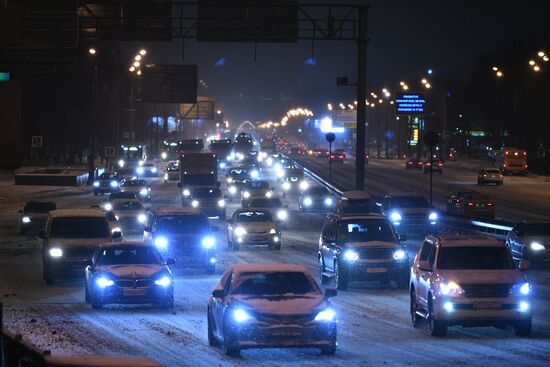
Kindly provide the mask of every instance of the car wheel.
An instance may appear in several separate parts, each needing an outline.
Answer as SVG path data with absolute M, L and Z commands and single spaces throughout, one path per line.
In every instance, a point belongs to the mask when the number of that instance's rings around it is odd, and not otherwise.
M 323 260 L 321 256 L 319 256 L 318 260 L 318 264 L 320 277 L 320 281 L 322 285 L 326 285 L 330 283 L 330 277 L 324 275 L 325 269 Z
M 430 300 L 429 310 L 428 321 L 428 325 L 429 331 L 431 336 L 440 337 L 442 337 L 446 335 L 447 331 L 447 325 L 443 322 L 439 320 L 436 319 L 434 315 L 433 308 Z M 431 295 L 428 296 L 431 297 Z
M 514 330 L 515 335 L 523 337 L 527 337 L 531 334 L 532 328 L 532 320 L 530 319 L 526 321 L 523 321 L 515 325 Z
M 347 290 L 348 286 L 348 275 L 341 271 L 339 267 L 338 262 L 336 262 L 334 266 L 334 270 L 335 276 L 334 274 L 335 279 L 336 287 L 339 290 Z
M 334 355 L 336 351 L 336 344 L 332 344 L 329 346 L 321 348 L 321 354 L 324 355 Z
M 416 300 L 416 295 L 414 289 L 412 289 L 410 295 L 410 309 L 411 321 L 414 328 L 418 328 L 422 321 L 423 320 L 421 316 L 417 314 L 418 308 L 418 304 Z
M 237 348 L 239 347 L 233 345 L 230 339 L 227 335 L 227 331 L 225 331 L 224 334 L 224 338 L 222 346 L 223 353 L 228 356 L 238 356 L 240 353 L 240 348 Z
M 169 310 L 174 308 L 174 295 L 172 294 L 168 299 L 160 303 L 159 306 L 160 309 L 164 309 Z
M 213 322 L 211 312 L 209 307 L 207 310 L 207 318 L 208 338 L 208 342 L 209 346 L 215 346 L 218 344 L 215 336 L 213 330 Z
M 103 304 L 99 298 L 95 294 L 91 293 L 90 296 L 91 300 L 91 304 L 92 308 L 98 310 L 103 308 Z

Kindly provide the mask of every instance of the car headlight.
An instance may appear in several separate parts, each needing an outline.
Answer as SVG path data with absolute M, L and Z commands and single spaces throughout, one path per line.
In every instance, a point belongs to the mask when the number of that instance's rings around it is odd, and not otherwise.
M 121 160 L 118 161 L 118 165 L 120 168 L 124 167 L 125 163 L 125 161 L 121 159 Z
M 311 198 L 309 197 L 305 197 L 307 198 L 304 198 L 303 202 L 305 206 L 311 206 L 313 202 Z
M 139 160 L 138 163 L 139 166 L 143 166 L 144 162 L 143 160 Z
M 219 201 L 218 199 L 218 206 L 221 207 L 225 207 L 225 201 L 224 199 L 220 199 Z
M 114 187 L 118 187 L 119 183 L 116 181 L 114 180 L 110 182 L 110 186 L 114 188 Z
M 97 286 L 101 288 L 109 287 L 110 286 L 114 285 L 114 281 L 103 276 L 101 277 L 99 277 L 96 281 Z
M 250 197 L 250 192 L 246 191 L 243 192 L 243 197 L 246 199 Z
M 52 257 L 61 257 L 63 256 L 63 252 L 61 248 L 51 248 L 49 251 L 49 255 Z
M 157 173 L 158 169 L 156 167 L 152 167 L 151 170 L 152 173 Z
M 155 239 L 154 243 L 156 247 L 164 249 L 165 248 L 168 246 L 168 241 L 166 237 L 164 237 L 160 236 Z
M 336 314 L 334 310 L 330 308 L 328 308 L 318 313 L 315 318 L 315 321 L 330 322 L 334 321 L 336 317 Z
M 116 232 L 122 232 L 121 227 L 115 227 L 111 229 L 111 233 L 114 234 Z
M 247 321 L 250 320 L 251 316 L 244 310 L 242 308 L 238 308 L 234 310 L 233 310 L 232 314 L 233 320 L 237 322 L 238 323 L 242 323 Z
M 530 295 L 532 293 L 532 289 L 530 283 L 528 282 L 525 282 L 514 285 L 510 291 L 511 294 L 526 296 Z
M 403 219 L 402 218 L 400 214 L 396 212 L 392 212 L 390 216 L 390 219 L 394 222 L 399 222 Z
M 287 212 L 284 210 L 279 210 L 277 213 L 277 218 L 280 220 L 286 220 L 288 216 Z
M 236 194 L 237 190 L 236 186 L 230 186 L 228 189 L 229 193 L 234 194 Z
M 215 245 L 215 238 L 209 236 L 204 238 L 203 239 L 201 243 L 204 249 L 210 249 L 214 247 Z
M 164 276 L 156 280 L 155 281 L 155 285 L 161 286 L 163 287 L 167 287 L 172 284 L 172 280 L 168 276 Z
M 99 187 L 100 185 L 101 184 L 97 181 L 94 181 L 93 183 L 93 187 Z
M 271 167 L 273 163 L 273 159 L 270 157 L 268 158 L 267 158 L 266 162 L 269 167 Z
M 346 250 L 344 253 L 344 259 L 347 261 L 356 261 L 359 259 L 359 255 L 356 251 L 350 250 Z
M 324 200 L 324 204 L 327 206 L 332 206 L 333 204 L 333 199 L 331 198 L 327 198 Z
M 184 194 L 182 195 L 186 197 L 190 196 L 190 190 L 188 189 L 184 189 L 182 193 Z
M 165 179 L 163 180 L 168 180 L 169 177 L 167 173 L 165 173 L 163 177 Z
M 108 202 L 104 204 L 103 207 L 106 211 L 111 211 L 112 209 L 112 204 Z
M 161 158 L 164 160 L 165 159 L 167 159 L 167 153 L 166 152 L 162 152 L 161 154 Z
M 291 186 L 289 182 L 284 182 L 283 184 L 283 188 L 284 190 L 288 190 L 292 187 Z
M 443 282 L 439 284 L 439 290 L 442 295 L 456 296 L 464 294 L 464 292 L 462 288 L 456 283 L 452 281 L 446 283 Z
M 536 251 L 540 251 L 545 250 L 545 246 L 542 244 L 538 242 L 531 242 L 530 246 L 531 250 Z
M 142 168 L 141 166 L 137 168 L 136 171 L 138 174 L 143 174 L 144 172 L 143 166 Z
M 233 178 L 231 177 L 227 177 L 227 180 L 226 178 L 227 183 L 232 183 L 233 182 Z
M 193 208 L 195 208 L 199 206 L 199 201 L 197 200 L 193 200 L 191 204 Z
M 30 217 L 28 216 L 23 216 L 22 219 L 22 223 L 30 223 L 31 221 Z
M 241 227 L 236 227 L 234 231 L 235 235 L 239 236 L 243 236 L 247 234 L 247 232 L 245 228 Z
M 309 187 L 309 183 L 305 181 L 301 181 L 300 184 L 300 189 L 303 191 L 307 190 Z
M 220 162 L 219 167 L 220 169 L 224 169 L 226 167 L 226 163 L 224 162 Z
M 138 222 L 143 223 L 145 223 L 147 219 L 147 218 L 145 214 L 139 214 L 137 217 Z
M 270 229 L 269 234 L 276 234 L 277 232 L 275 228 L 271 228 L 273 229 Z
M 438 214 L 435 212 L 431 212 L 429 215 L 429 220 L 432 221 L 436 221 L 438 218 Z
M 144 196 L 148 195 L 148 190 L 146 188 L 142 188 L 139 193 L 140 193 L 140 195 Z
M 398 250 L 394 252 L 393 255 L 394 260 L 401 260 L 405 259 L 407 255 L 405 251 L 403 250 Z
M 281 178 L 285 177 L 285 172 L 281 169 L 279 170 L 277 170 L 276 173 L 278 178 Z
M 253 170 L 250 172 L 250 176 L 253 178 L 258 178 L 259 176 L 259 172 L 257 170 Z
M 271 191 L 267 191 L 265 195 L 267 198 L 271 198 L 273 194 Z

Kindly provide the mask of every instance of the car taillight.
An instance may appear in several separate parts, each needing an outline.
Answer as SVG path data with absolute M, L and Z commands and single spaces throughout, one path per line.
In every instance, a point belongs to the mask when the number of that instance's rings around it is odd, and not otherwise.
M 507 167 L 507 165 L 505 164 L 503 164 L 503 167 Z
M 483 177 L 486 177 L 488 175 L 484 174 L 483 173 Z
M 410 162 L 407 162 L 408 165 L 412 165 L 414 163 Z
M 418 165 L 423 165 L 423 162 L 418 162 Z
M 442 167 L 444 165 L 441 163 L 439 163 L 438 166 Z
M 341 155 L 337 158 L 343 158 L 343 155 Z
M 528 168 L 528 165 L 527 164 L 523 167 Z
M 470 206 L 474 206 L 474 203 L 472 202 L 468 202 L 467 205 Z
M 504 175 L 500 174 L 500 177 L 503 178 L 503 176 Z
M 333 155 L 330 156 L 331 159 L 336 157 Z
M 489 206 L 493 206 L 493 203 L 490 202 L 485 205 Z
M 431 166 L 431 163 L 429 162 L 426 163 L 427 166 Z
M 523 152 L 523 155 L 526 156 L 527 154 L 527 152 Z

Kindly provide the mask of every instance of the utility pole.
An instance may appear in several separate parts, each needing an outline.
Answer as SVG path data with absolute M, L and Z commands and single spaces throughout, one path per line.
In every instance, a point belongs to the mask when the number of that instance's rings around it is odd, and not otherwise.
M 365 156 L 366 134 L 366 106 L 365 102 L 366 98 L 367 80 L 367 46 L 368 42 L 367 31 L 367 21 L 369 5 L 362 5 L 358 7 L 359 18 L 358 25 L 359 30 L 357 42 L 357 114 L 356 129 L 357 133 L 356 142 L 356 177 L 355 188 L 358 190 L 364 190 L 365 182 Z

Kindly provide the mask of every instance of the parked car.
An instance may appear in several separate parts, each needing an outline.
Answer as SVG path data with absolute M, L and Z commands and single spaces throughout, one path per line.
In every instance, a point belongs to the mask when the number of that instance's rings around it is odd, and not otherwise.
M 390 222 L 383 216 L 376 214 L 356 216 L 334 215 L 327 216 L 321 232 L 319 241 L 318 262 L 322 284 L 327 284 L 332 277 L 336 284 L 337 289 L 346 290 L 349 283 L 354 281 L 377 280 L 387 283 L 394 280 L 400 289 L 408 287 L 409 281 L 409 260 L 405 247 L 399 242 L 406 240 L 406 236 L 398 236 Z
M 51 201 L 30 201 L 25 204 L 22 210 L 19 210 L 20 216 L 20 234 L 23 235 L 33 231 L 38 231 L 44 230 L 48 215 L 49 212 L 57 209 L 56 203 Z
M 473 190 L 469 190 L 465 191 L 456 191 L 449 196 L 447 202 L 447 214 L 470 217 L 480 217 L 495 218 L 495 208 L 494 203 L 490 200 L 489 196 Z
M 417 327 L 422 320 L 427 320 L 431 336 L 444 336 L 450 326 L 456 325 L 469 326 L 513 326 L 517 335 L 527 336 L 531 333 L 533 312 L 531 296 L 532 291 L 531 286 L 521 271 L 530 267 L 529 262 L 520 263 L 518 270 L 510 253 L 501 241 L 487 236 L 428 236 L 416 255 L 411 269 L 410 302 L 410 312 L 413 326 Z
M 504 181 L 503 175 L 499 169 L 490 168 L 488 169 L 482 169 L 478 172 L 478 176 L 477 181 L 478 185 L 485 185 L 489 184 L 502 185 Z
M 155 304 L 162 308 L 174 308 L 174 298 L 173 277 L 167 265 L 175 264 L 173 259 L 168 259 L 165 263 L 160 254 L 154 245 L 137 242 L 113 242 L 99 245 L 93 257 L 88 261 L 85 270 L 85 301 L 95 309 L 99 309 L 108 304 L 133 304 L 150 303 Z
M 284 347 L 320 348 L 322 354 L 332 355 L 336 352 L 337 328 L 337 317 L 329 299 L 336 296 L 336 290 L 330 288 L 325 290 L 324 294 L 304 266 L 289 264 L 240 264 L 229 267 L 213 290 L 207 307 L 208 341 L 211 346 L 220 345 L 226 355 L 238 355 L 241 349 L 251 348 Z
M 506 236 L 506 245 L 510 250 L 514 258 L 520 260 L 529 260 L 535 263 L 550 263 L 550 222 L 528 221 L 521 221 L 515 225 L 512 229 Z

